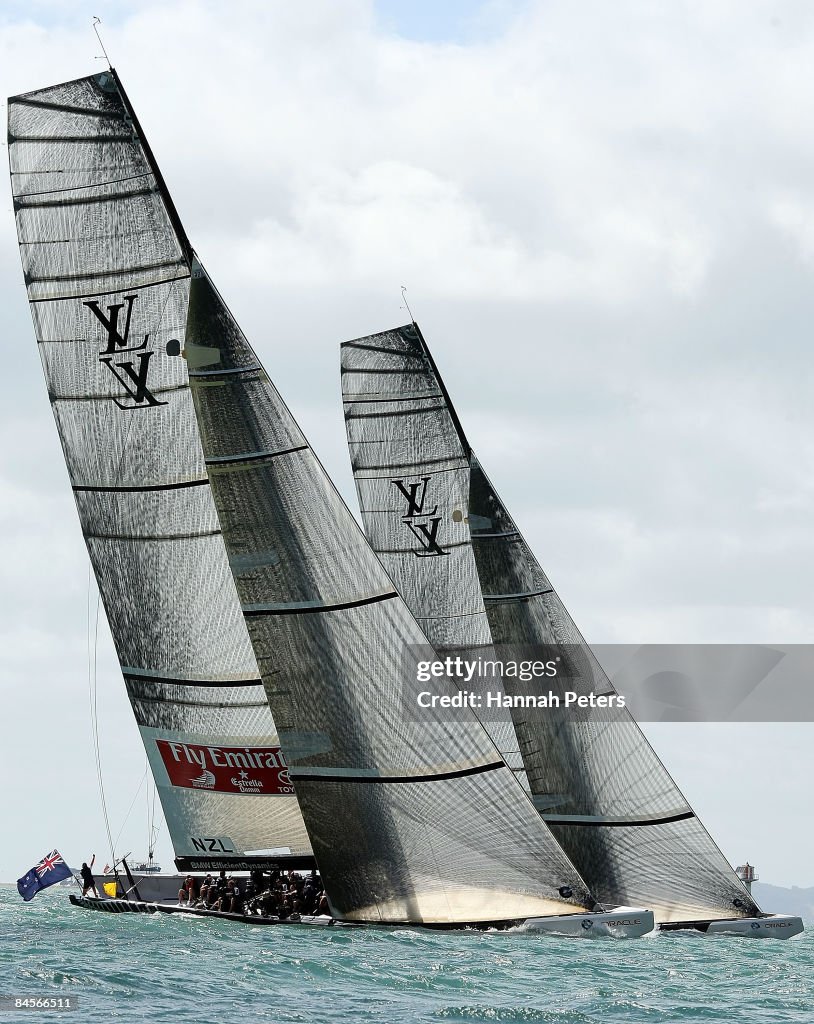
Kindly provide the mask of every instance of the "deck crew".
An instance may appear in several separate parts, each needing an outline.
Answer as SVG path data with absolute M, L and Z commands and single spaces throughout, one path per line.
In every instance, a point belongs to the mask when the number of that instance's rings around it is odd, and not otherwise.
M 89 866 L 85 861 L 82 864 L 80 872 L 82 880 L 82 897 L 86 896 L 91 889 L 93 890 L 93 895 L 98 898 L 98 893 L 92 871 L 93 864 L 95 863 L 95 854 L 94 852 Z

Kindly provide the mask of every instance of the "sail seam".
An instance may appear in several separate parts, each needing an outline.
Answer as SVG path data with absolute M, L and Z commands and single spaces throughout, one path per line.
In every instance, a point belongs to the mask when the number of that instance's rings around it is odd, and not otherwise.
M 285 455 L 309 449 L 309 445 L 305 444 L 299 446 L 277 451 L 268 451 L 207 458 L 205 461 L 207 466 L 214 466 L 235 463 L 242 463 L 251 462 L 274 458 Z
M 90 532 L 86 533 L 86 538 L 91 539 L 124 541 L 133 541 L 156 542 L 185 540 L 202 539 L 221 535 L 222 531 L 217 528 L 212 530 L 161 535 L 151 535 L 100 533 Z
M 443 621 L 471 617 L 480 615 L 485 617 L 486 611 L 482 608 L 471 611 L 448 615 L 435 615 L 431 614 L 425 615 L 416 615 L 416 620 L 420 623 L 423 621 Z M 479 649 L 489 649 L 493 645 L 486 643 L 472 646 L 467 645 L 467 651 L 470 652 Z
M 507 766 L 503 760 L 486 764 L 448 772 L 418 775 L 391 776 L 347 775 L 333 774 L 329 772 L 314 774 L 298 772 L 294 770 L 289 770 L 289 777 L 296 782 L 324 781 L 328 782 L 382 784 L 402 784 L 434 782 L 475 775 L 493 771 Z
M 616 819 L 602 818 L 591 820 L 590 816 L 581 817 L 577 816 L 540 814 L 545 822 L 555 825 L 573 825 L 583 827 L 645 827 L 675 822 L 695 817 L 694 811 L 688 811 L 656 818 L 632 819 Z
M 34 277 L 34 276 L 27 277 L 26 283 L 35 285 L 45 283 L 72 281 L 79 281 L 122 276 L 132 273 L 138 274 L 147 271 L 183 266 L 183 260 L 179 259 L 168 260 L 132 267 L 128 267 L 117 269 L 107 269 L 102 272 L 90 272 L 79 274 Z
M 39 192 L 31 192 L 15 193 L 13 199 L 24 199 L 35 196 L 46 195 L 51 195 L 91 188 L 99 188 L 152 176 L 152 172 L 148 171 L 142 173 L 121 178 L 89 183 L 84 185 L 76 185 L 64 188 L 44 190 Z M 66 173 L 62 171 L 13 171 L 11 175 L 28 176 L 38 173 Z
M 430 412 L 446 410 L 444 405 L 435 405 L 416 408 L 410 408 L 402 410 L 391 410 L 379 412 L 363 413 L 356 415 L 346 415 L 346 421 L 351 421 L 375 418 L 394 418 L 400 416 L 409 416 L 422 415 Z M 367 443 L 381 443 L 379 440 L 375 440 Z M 354 444 L 364 443 L 355 440 Z
M 285 615 L 330 612 L 354 608 L 396 598 L 400 595 L 394 591 L 353 601 L 339 603 L 331 605 L 306 605 L 272 606 L 265 608 L 259 606 L 243 605 L 244 616 L 253 617 L 268 615 Z
M 75 492 L 146 492 L 181 489 L 209 484 L 209 479 L 207 478 L 172 483 L 148 485 L 73 485 L 71 489 Z
M 30 304 L 45 302 L 59 302 L 120 293 L 124 289 L 120 288 L 111 288 L 104 291 L 95 291 L 78 294 L 66 295 L 52 295 L 39 298 L 29 298 Z M 156 281 L 152 281 L 139 285 L 127 285 L 127 291 L 129 292 L 163 285 L 189 279 L 190 273 Z
M 443 469 L 433 470 L 428 470 L 420 469 L 421 476 L 433 476 L 451 472 L 459 471 L 464 466 L 451 466 Z M 415 465 L 420 467 L 423 463 L 387 465 L 376 466 L 378 465 L 365 466 L 364 469 L 398 469 L 410 465 Z M 359 480 L 380 480 L 383 478 L 382 474 L 371 476 L 364 476 L 360 473 L 355 473 L 355 478 Z M 454 461 L 451 459 L 447 459 L 442 461 Z M 461 459 L 456 456 L 455 459 Z
M 499 532 L 481 533 L 473 531 L 472 536 L 473 540 L 490 539 L 496 539 L 516 536 L 520 536 L 520 530 L 513 530 L 511 531 Z
M 462 455 L 450 455 L 449 456 L 423 460 L 424 461 L 411 461 L 388 464 L 371 464 L 363 467 L 368 470 L 373 469 L 384 469 L 388 470 L 397 469 L 403 469 L 407 467 L 418 467 L 423 475 L 424 471 L 420 468 L 426 465 L 450 462 L 460 462 L 465 465 L 466 461 Z M 461 465 L 456 467 L 449 467 L 446 471 L 463 468 Z
M 189 377 L 219 376 L 234 375 L 261 370 L 264 368 L 259 364 L 252 364 L 254 365 L 236 368 L 228 368 L 209 370 L 189 370 Z
M 409 546 L 406 547 L 390 549 L 382 548 L 376 548 L 377 554 L 405 554 L 414 552 L 416 548 Z M 443 550 L 446 551 L 471 546 L 471 540 L 468 539 L 463 541 L 451 543 L 444 543 Z M 371 514 L 364 511 L 364 515 Z
M 409 368 L 396 367 L 392 368 L 356 368 L 351 370 L 346 368 L 342 368 L 342 373 L 376 374 L 397 375 L 417 374 L 423 372 L 429 376 L 428 370 L 423 368 Z M 402 355 L 405 353 L 394 353 L 398 355 Z
M 8 141 L 10 145 L 19 142 L 47 143 L 60 142 L 88 144 L 99 144 L 100 136 L 14 136 L 10 135 Z M 133 142 L 133 134 L 107 135 L 101 137 L 103 142 Z
M 102 110 L 61 104 L 27 98 L 15 97 L 10 103 L 45 109 L 94 117 L 112 119 L 123 121 L 122 111 Z
M 422 352 L 411 352 L 407 350 L 395 348 L 387 348 L 383 346 L 367 345 L 362 345 L 355 341 L 348 341 L 340 344 L 340 348 L 352 348 L 364 351 L 376 352 L 391 356 L 397 356 L 405 358 L 414 358 L 426 363 L 426 360 Z M 342 369 L 348 372 L 355 372 L 354 367 L 343 367 Z
M 122 671 L 126 680 L 139 682 L 154 683 L 161 685 L 174 685 L 207 688 L 218 688 L 262 686 L 262 681 L 259 677 L 251 679 L 225 680 L 206 679 L 200 680 L 153 675 L 129 671 L 125 667 Z
M 158 194 L 159 190 L 157 186 L 148 187 L 126 192 L 106 193 L 98 196 L 81 197 L 70 199 L 41 200 L 34 202 L 25 202 L 28 193 L 14 198 L 14 204 L 18 210 L 54 208 L 106 203 Z
M 220 701 L 201 701 L 173 698 L 144 696 L 140 694 L 131 694 L 131 700 L 144 704 L 170 704 L 185 707 L 213 708 L 230 710 L 238 708 L 259 708 L 268 709 L 268 700 L 243 702 L 232 701 L 228 702 Z
M 420 401 L 442 397 L 438 391 L 433 391 L 432 393 L 426 394 L 413 394 L 403 397 L 388 397 L 384 398 L 378 397 L 363 398 L 357 397 L 349 397 L 343 394 L 343 403 L 346 405 L 376 403 L 383 403 L 398 404 L 410 401 Z
M 127 399 L 129 396 L 121 392 L 117 394 L 110 393 L 100 394 L 78 395 L 61 395 L 53 392 L 49 392 L 49 397 L 52 402 L 76 402 L 99 401 L 112 401 L 118 399 Z M 179 391 L 184 390 L 189 388 L 189 383 L 185 383 L 164 387 L 155 387 L 150 390 L 153 395 L 166 394 Z

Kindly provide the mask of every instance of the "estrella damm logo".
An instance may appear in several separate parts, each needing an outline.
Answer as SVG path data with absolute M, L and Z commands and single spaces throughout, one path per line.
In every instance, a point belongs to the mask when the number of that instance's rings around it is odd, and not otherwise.
M 427 509 L 427 489 L 431 477 L 422 477 L 418 481 L 394 480 L 390 481 L 407 501 L 407 510 L 402 516 L 402 521 L 421 545 L 421 550 L 413 549 L 413 553 L 418 557 L 423 557 L 449 554 L 439 546 L 438 534 L 441 518 L 437 513 L 437 504 L 431 510 Z
M 136 295 L 125 295 L 122 302 L 112 303 L 106 307 L 106 313 L 102 311 L 97 300 L 83 302 L 101 324 L 107 335 L 106 347 L 99 353 L 99 359 L 113 375 L 129 397 L 123 400 L 114 397 L 113 401 L 120 409 L 127 410 L 152 407 L 169 404 L 156 398 L 148 385 L 150 361 L 155 352 L 147 349 L 149 333 L 145 334 L 140 344 L 130 344 L 131 324 Z

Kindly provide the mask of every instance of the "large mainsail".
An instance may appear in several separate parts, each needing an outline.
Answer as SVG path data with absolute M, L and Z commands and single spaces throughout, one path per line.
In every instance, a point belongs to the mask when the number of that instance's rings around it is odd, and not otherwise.
M 114 71 L 106 72 L 11 98 L 8 105 L 9 154 L 16 223 L 28 296 L 49 393 L 84 534 L 129 695 L 156 782 L 177 857 L 240 863 L 248 852 L 272 851 L 310 854 L 310 844 L 286 770 L 231 575 L 199 441 L 185 362 L 177 354 L 183 344 L 189 292 L 191 250 L 158 170 Z
M 556 652 L 565 669 L 560 676 L 577 693 L 615 694 L 614 689 L 477 462 L 417 324 L 350 341 L 342 346 L 342 382 L 349 445 L 365 530 L 405 599 L 429 633 L 451 621 L 460 624 L 458 640 L 466 647 L 466 618 L 460 614 L 461 591 L 470 595 L 475 571 L 494 644 L 516 650 Z M 635 903 L 652 909 L 660 922 L 751 916 L 758 908 L 702 825 L 627 710 L 608 707 L 560 718 L 548 709 L 523 707 L 512 711 L 517 740 L 534 804 L 599 900 L 608 904 Z M 474 649 L 483 643 L 480 624 L 469 642 Z M 449 571 L 453 563 L 464 568 L 458 577 Z
M 408 645 L 426 647 L 426 640 L 202 267 L 194 268 L 187 329 L 186 352 L 204 453 L 229 558 L 257 660 L 333 912 L 339 919 L 372 922 L 454 923 L 492 921 L 574 912 L 593 903 L 582 880 L 563 854 L 473 714 L 456 722 L 419 720 L 406 704 L 403 690 L 404 652 Z

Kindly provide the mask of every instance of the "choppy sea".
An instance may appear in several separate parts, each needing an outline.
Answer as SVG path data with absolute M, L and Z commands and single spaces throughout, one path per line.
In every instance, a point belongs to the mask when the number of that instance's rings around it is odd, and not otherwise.
M 408 928 L 391 931 L 260 927 L 173 915 L 104 915 L 72 907 L 65 888 L 54 887 L 24 905 L 13 887 L 0 887 L 0 996 L 79 997 L 78 1010 L 60 1013 L 47 1010 L 12 1010 L 0 1013 L 7 1020 L 127 1021 L 228 1022 L 256 1020 L 274 1022 L 394 1022 L 550 1022 L 554 1024 L 595 1024 L 599 1022 L 752 1022 L 786 1024 L 814 1021 L 814 927 L 798 938 L 786 941 L 666 934 L 636 940 L 574 939 L 501 933 L 437 933 Z

